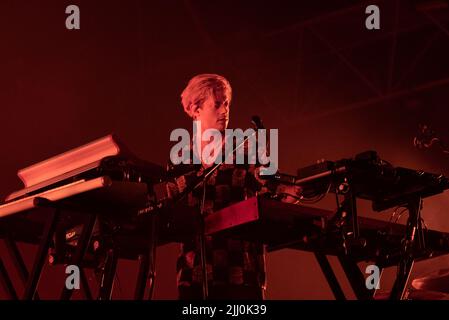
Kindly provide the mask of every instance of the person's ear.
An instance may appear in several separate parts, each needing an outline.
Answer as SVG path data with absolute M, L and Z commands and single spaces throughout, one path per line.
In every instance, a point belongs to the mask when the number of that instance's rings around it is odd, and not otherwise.
M 201 108 L 200 107 L 198 104 L 193 104 L 192 107 L 192 115 L 193 119 L 197 119 L 199 116 Z

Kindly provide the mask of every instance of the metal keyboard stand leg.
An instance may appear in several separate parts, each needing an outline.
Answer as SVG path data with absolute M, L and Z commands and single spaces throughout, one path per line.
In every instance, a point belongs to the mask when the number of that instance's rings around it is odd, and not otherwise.
M 48 219 L 43 233 L 41 242 L 34 262 L 33 267 L 24 292 L 23 299 L 26 300 L 32 300 L 35 296 L 36 291 L 42 272 L 48 252 L 49 247 L 58 222 L 59 221 L 60 209 L 56 207 L 50 206 L 51 202 L 46 199 L 37 198 L 33 201 L 35 201 L 36 206 L 42 206 L 41 210 L 48 212 Z M 47 212 L 43 212 L 44 215 Z
M 135 300 L 143 300 L 145 297 L 145 291 L 148 278 L 150 281 L 150 285 L 149 283 L 150 290 L 148 299 L 152 300 L 155 279 L 156 271 L 155 272 L 156 253 L 158 237 L 157 235 L 158 221 L 157 213 L 152 213 L 150 217 L 150 227 L 149 225 L 150 239 L 148 245 L 148 249 L 147 253 L 139 255 L 139 270 L 135 292 L 134 296 Z
M 374 290 L 369 290 L 366 286 L 365 278 L 363 274 L 357 264 L 350 256 L 344 255 L 340 255 L 338 258 L 354 292 L 358 300 L 369 300 L 373 299 Z
M 83 227 L 83 229 L 78 242 L 76 251 L 73 259 L 71 263 L 79 267 L 80 272 L 80 276 L 85 294 L 88 300 L 92 298 L 92 297 L 88 283 L 83 270 L 82 265 L 83 259 L 87 251 L 92 235 L 96 220 L 96 214 L 87 214 L 86 221 Z M 71 298 L 73 291 L 64 287 L 61 293 L 60 300 L 68 300 Z
M 15 242 L 11 236 L 11 235 L 7 234 L 5 238 L 5 244 L 7 249 L 18 272 L 20 278 L 25 287 L 27 283 L 27 282 L 29 278 L 29 273 L 25 264 L 22 256 Z M 35 297 L 34 295 L 35 300 L 39 300 L 39 296 L 37 291 L 36 289 Z
M 346 255 L 350 255 L 354 248 L 360 248 L 364 246 L 364 239 L 360 238 L 359 226 L 358 221 L 357 199 L 354 190 L 352 190 L 353 186 L 347 181 L 349 190 L 344 193 L 344 200 L 341 205 L 338 209 L 339 218 L 342 223 L 341 229 L 343 242 L 343 247 Z
M 149 259 L 148 254 L 140 254 L 138 257 L 139 265 L 139 269 L 138 273 L 137 280 L 134 297 L 135 300 L 143 300 L 145 295 L 146 282 L 148 278 L 149 272 Z
M 423 252 L 425 249 L 425 242 L 421 218 L 422 200 L 419 196 L 410 200 L 407 206 L 409 213 L 406 229 L 406 233 L 401 250 L 401 257 L 398 266 L 398 270 L 397 277 L 394 283 L 390 296 L 390 300 L 401 300 L 405 298 L 406 288 L 414 262 L 416 252 Z
M 346 298 L 344 294 L 332 268 L 326 255 L 322 253 L 318 252 L 315 252 L 314 254 L 320 266 L 322 271 L 325 276 L 328 283 L 333 293 L 336 300 L 346 300 Z
M 1 258 L 0 259 L 0 283 L 4 288 L 10 299 L 14 300 L 18 300 L 18 297 L 15 289 L 7 271 L 5 267 Z
M 111 248 L 107 250 L 106 259 L 104 269 L 101 280 L 98 300 L 111 300 L 114 281 L 118 262 L 118 253 L 116 248 Z
M 81 284 L 84 290 L 85 298 L 88 300 L 93 300 L 93 297 L 90 288 L 89 283 L 85 274 L 84 269 L 81 268 L 80 271 L 80 276 Z
M 347 203 L 347 207 L 349 215 L 349 220 L 350 226 L 349 230 L 353 233 L 349 237 L 355 241 L 359 241 L 359 227 L 358 223 L 357 200 L 354 191 L 353 189 L 352 191 L 353 186 L 350 186 L 350 191 L 346 194 L 344 196 L 345 199 L 344 202 Z

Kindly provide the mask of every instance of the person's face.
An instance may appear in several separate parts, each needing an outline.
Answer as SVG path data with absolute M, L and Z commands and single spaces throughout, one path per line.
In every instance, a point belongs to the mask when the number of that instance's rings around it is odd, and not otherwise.
M 200 107 L 196 109 L 195 114 L 195 120 L 201 121 L 201 127 L 202 131 L 209 129 L 216 129 L 222 132 L 227 128 L 229 120 L 230 102 L 230 98 L 228 93 L 223 90 L 220 90 L 214 94 L 208 96 L 207 98 Z

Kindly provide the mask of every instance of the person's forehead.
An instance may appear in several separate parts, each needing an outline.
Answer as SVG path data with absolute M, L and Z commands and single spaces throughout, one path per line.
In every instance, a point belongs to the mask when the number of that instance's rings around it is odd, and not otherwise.
M 230 100 L 231 96 L 230 95 L 230 91 L 223 87 L 221 87 L 214 90 L 213 91 L 213 98 L 216 100 L 224 101 L 225 100 Z

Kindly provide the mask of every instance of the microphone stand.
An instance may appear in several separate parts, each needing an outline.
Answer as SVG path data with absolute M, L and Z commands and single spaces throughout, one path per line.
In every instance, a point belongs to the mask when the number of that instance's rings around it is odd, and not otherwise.
M 239 149 L 251 138 L 257 133 L 257 129 L 263 129 L 263 126 L 261 122 L 259 117 L 253 115 L 252 120 L 254 124 L 256 129 L 252 134 L 248 136 L 229 153 L 224 156 L 221 161 L 214 166 L 204 172 L 200 179 L 200 181 L 191 188 L 187 188 L 180 197 L 177 201 L 181 201 L 186 195 L 200 187 L 202 184 L 203 188 L 203 192 L 201 204 L 200 209 L 200 228 L 199 232 L 200 254 L 200 259 L 202 271 L 202 292 L 203 300 L 207 300 L 209 295 L 208 288 L 207 270 L 206 255 L 205 212 L 204 208 L 206 197 L 206 191 L 207 181 L 212 174 L 219 169 L 229 156 L 232 155 Z

